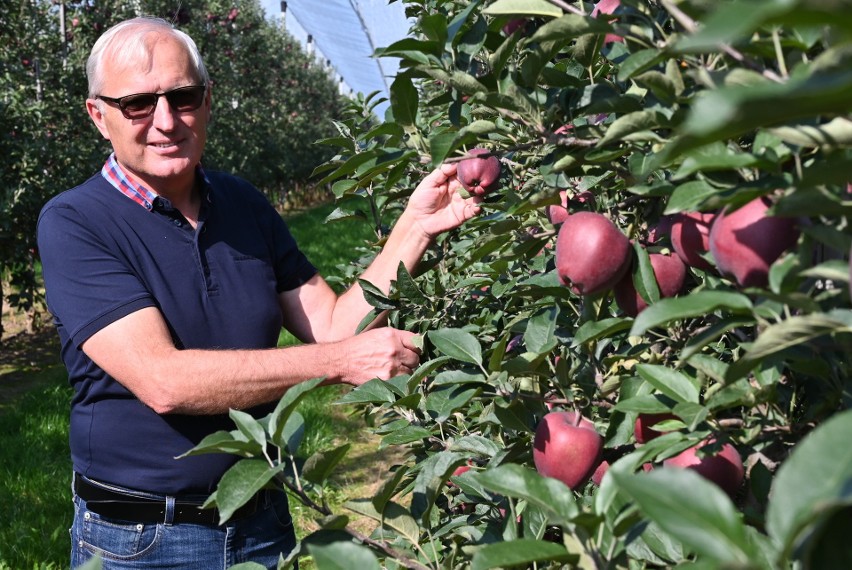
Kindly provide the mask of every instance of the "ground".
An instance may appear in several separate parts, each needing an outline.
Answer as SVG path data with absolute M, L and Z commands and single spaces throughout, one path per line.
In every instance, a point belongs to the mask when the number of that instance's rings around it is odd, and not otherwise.
M 52 325 L 48 322 L 30 332 L 29 321 L 25 316 L 15 314 L 4 304 L 2 315 L 3 335 L 0 339 L 0 409 L 29 390 L 38 386 L 41 376 L 29 373 L 60 364 L 58 335 Z

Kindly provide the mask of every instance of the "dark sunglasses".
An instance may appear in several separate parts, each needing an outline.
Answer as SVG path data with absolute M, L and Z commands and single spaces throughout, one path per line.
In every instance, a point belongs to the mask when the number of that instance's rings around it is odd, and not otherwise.
M 202 104 L 206 91 L 205 85 L 183 87 L 161 93 L 141 93 L 115 98 L 99 95 L 95 97 L 118 106 L 126 119 L 140 119 L 148 117 L 154 113 L 159 97 L 165 97 L 173 110 L 179 112 L 189 112 L 198 109 Z

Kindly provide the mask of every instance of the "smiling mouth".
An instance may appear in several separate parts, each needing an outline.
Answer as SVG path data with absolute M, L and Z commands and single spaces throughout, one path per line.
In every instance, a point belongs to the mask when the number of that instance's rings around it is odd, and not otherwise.
M 151 143 L 151 147 L 152 146 L 156 148 L 169 148 L 175 146 L 177 146 L 178 142 L 165 142 L 163 143 Z

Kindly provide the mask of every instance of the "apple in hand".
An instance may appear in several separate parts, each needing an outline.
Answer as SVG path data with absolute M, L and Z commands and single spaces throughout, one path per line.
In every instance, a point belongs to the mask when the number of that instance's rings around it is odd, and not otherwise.
M 714 483 L 724 490 L 730 497 L 734 497 L 741 486 L 744 476 L 744 468 L 741 457 L 735 447 L 729 443 L 724 444 L 719 451 L 713 454 L 701 454 L 697 451 L 714 440 L 709 439 L 694 446 L 669 459 L 663 461 L 664 466 L 692 469 L 700 475 Z
M 767 285 L 770 266 L 787 250 L 798 241 L 799 231 L 793 218 L 769 216 L 766 212 L 772 204 L 768 198 L 760 197 L 731 212 L 726 209 L 719 213 L 709 234 L 709 248 L 720 272 L 733 277 L 741 287 L 763 287 Z
M 657 424 L 670 419 L 680 419 L 672 413 L 659 413 L 657 414 L 639 414 L 634 424 L 634 436 L 637 443 L 643 444 L 663 434 L 662 432 L 651 428 Z
M 615 225 L 611 220 L 599 213 L 582 211 L 569 215 L 559 229 L 556 245 L 556 268 L 561 284 L 568 286 L 576 293 L 582 295 L 591 295 L 611 289 L 629 268 L 631 260 L 629 240 Z
M 683 287 L 686 275 L 686 267 L 679 257 L 675 255 L 665 255 L 653 252 L 649 257 L 661 298 L 675 297 Z M 617 305 L 626 314 L 634 317 L 647 307 L 647 303 L 637 292 L 634 285 L 632 272 L 627 271 L 614 287 L 614 294 Z
M 535 433 L 533 445 L 533 456 L 535 467 L 541 475 L 558 479 L 573 490 L 586 483 L 599 464 L 604 440 L 597 432 L 593 423 L 577 412 L 557 411 L 546 414 L 538 425 Z
M 462 185 L 470 194 L 482 196 L 495 189 L 500 175 L 500 161 L 490 150 L 483 148 L 474 148 L 467 153 L 467 157 L 459 162 L 457 168 L 457 178 Z

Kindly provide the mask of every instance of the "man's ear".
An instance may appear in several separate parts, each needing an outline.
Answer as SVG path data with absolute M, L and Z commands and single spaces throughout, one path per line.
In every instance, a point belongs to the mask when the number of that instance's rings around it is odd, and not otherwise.
M 110 140 L 109 130 L 106 125 L 105 116 L 100 107 L 102 103 L 95 99 L 86 99 L 86 108 L 90 117 L 102 135 L 106 140 Z

